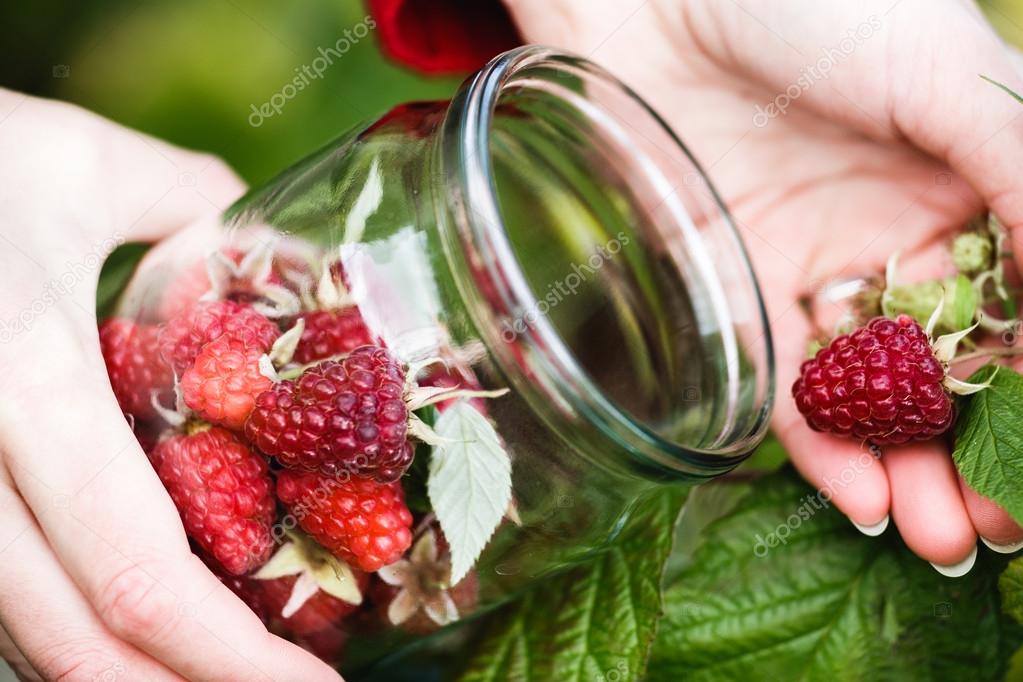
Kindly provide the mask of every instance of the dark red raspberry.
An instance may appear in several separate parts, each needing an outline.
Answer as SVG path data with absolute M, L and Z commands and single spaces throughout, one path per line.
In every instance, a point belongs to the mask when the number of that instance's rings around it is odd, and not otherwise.
M 373 344 L 372 334 L 365 325 L 357 308 L 350 307 L 340 310 L 320 310 L 303 313 L 299 317 L 305 320 L 304 330 L 294 354 L 294 361 L 305 364 L 350 352 L 358 347 Z
M 248 304 L 225 300 L 198 303 L 188 308 L 182 313 L 168 321 L 160 333 L 159 343 L 162 356 L 172 366 L 179 376 L 189 368 L 205 345 L 225 334 L 229 334 L 253 346 L 259 347 L 262 353 L 268 351 L 280 334 L 278 327 Z
M 100 345 L 113 391 L 123 412 L 139 419 L 148 419 L 155 414 L 152 402 L 153 392 L 169 391 L 173 385 L 173 373 L 161 357 L 158 348 L 158 328 L 121 318 L 111 318 L 101 324 L 99 330 Z
M 223 428 L 212 427 L 189 434 L 176 435 L 159 443 L 154 452 L 158 475 L 178 509 L 186 531 L 201 548 L 217 560 L 229 574 L 239 575 L 252 571 L 267 561 L 272 548 L 271 528 L 275 509 L 271 480 L 266 461 L 235 435 Z
M 908 316 L 900 315 L 895 320 L 879 317 L 850 334 L 839 336 L 802 365 L 800 375 L 791 389 L 797 406 L 811 428 L 880 445 L 930 439 L 947 431 L 953 420 L 953 403 L 943 384 L 947 369 L 935 356 L 926 333 L 918 323 Z
M 325 361 L 305 371 L 295 380 L 281 381 L 259 395 L 245 426 L 245 435 L 262 451 L 276 458 L 283 466 L 304 471 L 318 471 L 329 476 L 354 475 L 369 476 L 383 482 L 398 480 L 411 463 L 415 451 L 407 438 L 409 413 L 404 398 L 405 374 L 400 364 L 384 349 L 372 346 L 362 346 L 340 361 Z
M 364 571 L 372 572 L 399 559 L 411 544 L 412 516 L 404 500 L 404 492 L 399 482 L 383 483 L 360 477 L 331 478 L 317 474 L 282 470 L 277 477 L 277 496 L 289 509 L 301 528 L 337 557 Z

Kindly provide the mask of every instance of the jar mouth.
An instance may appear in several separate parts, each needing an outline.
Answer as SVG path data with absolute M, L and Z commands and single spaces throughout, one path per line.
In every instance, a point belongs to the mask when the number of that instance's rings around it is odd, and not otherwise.
M 733 468 L 753 451 L 766 434 L 775 391 L 772 338 L 758 283 L 729 213 L 692 154 L 655 112 L 624 84 L 585 59 L 546 47 L 526 46 L 499 55 L 460 88 L 447 112 L 438 146 L 445 216 L 438 216 L 446 253 L 479 332 L 506 374 L 520 378 L 516 389 L 569 420 L 584 420 L 642 470 L 658 475 L 713 476 Z M 572 268 L 582 286 L 556 286 L 566 297 L 553 299 L 552 267 L 536 264 L 544 259 Z M 518 211 L 522 205 L 545 205 L 534 213 Z M 621 331 L 600 341 L 608 328 Z M 599 203 L 602 213 L 582 209 Z M 564 193 L 548 189 L 560 183 Z M 602 178 L 592 184 L 586 174 Z

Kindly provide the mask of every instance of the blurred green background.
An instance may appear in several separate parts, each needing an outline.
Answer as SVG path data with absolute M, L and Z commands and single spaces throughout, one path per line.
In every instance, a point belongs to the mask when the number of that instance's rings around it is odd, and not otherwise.
M 372 32 L 357 43 L 276 113 L 256 128 L 248 122 L 254 110 L 267 101 L 319 55 L 318 49 L 332 47 L 339 38 L 365 20 L 366 10 L 361 0 L 113 0 L 35 0 L 31 2 L 0 1 L 0 86 L 36 95 L 68 100 L 126 125 L 183 146 L 210 151 L 224 158 L 250 183 L 258 183 L 359 122 L 374 119 L 395 104 L 409 100 L 448 98 L 461 78 L 423 78 L 389 62 L 381 55 Z M 986 0 L 982 3 L 993 23 L 1008 40 L 1023 47 L 1023 0 Z M 0 661 L 0 682 L 13 679 Z
M 276 0 L 91 0 L 87 2 L 36 0 L 32 2 L 0 2 L 0 86 L 73 102 L 124 124 L 184 146 L 211 151 L 225 158 L 248 182 L 259 182 L 359 121 L 372 120 L 398 102 L 449 97 L 460 78 L 421 78 L 385 60 L 371 31 L 286 104 L 281 111 L 254 128 L 248 121 L 252 108 L 267 101 L 319 55 L 318 48 L 328 49 L 367 17 L 361 0 L 303 0 L 299 3 Z

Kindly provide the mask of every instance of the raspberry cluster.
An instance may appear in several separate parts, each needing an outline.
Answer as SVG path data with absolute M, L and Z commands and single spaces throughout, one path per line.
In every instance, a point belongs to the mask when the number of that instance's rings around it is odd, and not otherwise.
M 274 553 L 289 544 L 280 528 L 301 528 L 303 548 L 310 543 L 351 567 L 361 592 L 367 591 L 371 573 L 400 559 L 411 546 L 413 521 L 400 480 L 412 461 L 405 368 L 375 341 L 356 307 L 342 293 L 344 275 L 338 264 L 330 264 L 329 276 L 337 288 L 333 307 L 307 308 L 316 298 L 301 290 L 287 290 L 282 267 L 256 263 L 258 255 L 232 249 L 216 256 L 218 265 L 197 264 L 186 272 L 155 309 L 167 314 L 162 324 L 113 317 L 100 325 L 100 342 L 114 393 L 176 507 L 195 550 L 228 587 L 235 591 L 263 620 L 323 655 L 336 656 L 346 638 L 337 625 L 360 607 L 321 588 L 311 594 L 297 573 L 264 577 L 259 573 Z M 282 291 L 305 303 L 307 309 L 274 316 L 271 304 L 281 304 Z M 322 559 L 309 554 L 306 569 L 314 576 Z M 295 277 L 295 287 L 318 278 L 310 271 Z M 219 267 L 225 273 L 223 281 L 212 279 Z M 259 281 L 245 278 L 259 272 Z
M 421 386 L 370 330 L 348 294 L 346 274 L 338 261 L 325 259 L 317 272 L 313 259 L 267 250 L 227 249 L 186 270 L 152 307 L 163 320 L 111 318 L 100 325 L 100 340 L 113 392 L 178 512 L 196 555 L 269 626 L 323 657 L 336 661 L 348 638 L 346 622 L 358 613 L 359 627 L 400 626 L 419 633 L 441 627 L 475 604 L 478 585 L 472 573 L 448 593 L 451 558 L 436 522 L 421 518 L 417 550 L 413 550 L 413 519 L 401 480 L 414 460 L 413 436 L 428 437 L 429 430 L 412 411 L 433 403 L 440 414 L 455 404 L 450 393 L 460 390 L 484 391 L 468 369 L 458 373 L 430 365 Z M 472 395 L 470 404 L 486 415 L 482 396 Z

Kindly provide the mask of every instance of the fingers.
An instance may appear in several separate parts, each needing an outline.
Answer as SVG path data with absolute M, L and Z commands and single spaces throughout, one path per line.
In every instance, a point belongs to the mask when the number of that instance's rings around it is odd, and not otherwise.
M 829 495 L 833 504 L 864 532 L 879 535 L 887 524 L 890 498 L 889 487 L 884 465 L 859 443 L 812 431 L 796 407 L 791 395 L 791 386 L 798 375 L 800 363 L 805 359 L 805 343 L 811 336 L 809 324 L 799 309 L 792 309 L 772 320 L 773 328 L 786 331 L 777 347 L 779 393 L 773 421 L 775 431 L 799 471 L 810 484 Z
M 916 554 L 932 563 L 938 571 L 953 578 L 969 571 L 976 559 L 977 537 L 960 492 L 957 473 L 945 445 L 935 441 L 924 443 L 886 448 L 883 455 L 892 491 L 892 517 L 906 543 Z
M 998 553 L 1010 553 L 1023 548 L 1023 530 L 1004 509 L 992 500 L 981 495 L 972 489 L 960 475 L 959 483 L 962 496 L 970 519 L 985 545 Z
M 0 656 L 7 664 L 16 676 L 18 680 L 34 682 L 43 682 L 43 678 L 35 671 L 4 629 L 0 626 Z
M 154 241 L 203 216 L 219 214 L 244 192 L 244 184 L 223 162 L 212 156 L 185 150 L 114 123 L 69 104 L 29 97 L 0 89 L 0 117 L 6 116 L 0 134 L 0 156 L 18 159 L 18 178 L 11 178 L 17 192 L 23 192 L 41 205 L 53 205 L 54 215 L 45 216 L 50 222 L 63 219 L 74 224 L 79 232 L 85 227 L 93 241 L 106 238 L 121 241 Z M 25 232 L 27 238 L 35 231 L 27 228 Z
M 0 618 L 7 638 L 0 647 L 0 653 L 18 669 L 23 678 L 31 678 L 34 670 L 42 679 L 103 679 L 182 680 L 145 654 L 116 638 L 108 631 L 67 575 L 61 568 L 23 504 L 12 490 L 4 486 L 0 493 L 0 584 L 5 585 L 0 597 Z
M 52 382 L 49 391 L 31 391 L 17 404 L 0 406 L 1 423 L 20 427 L 5 429 L 1 445 L 11 461 L 13 479 L 38 520 L 57 557 L 112 635 L 139 648 L 185 678 L 208 680 L 337 680 L 336 673 L 301 649 L 267 633 L 261 622 L 190 553 L 178 514 L 124 420 L 108 388 L 90 374 L 77 372 L 62 385 L 60 428 L 20 428 L 55 410 Z
M 790 416 L 789 427 L 780 427 L 778 433 L 796 468 L 809 483 L 829 496 L 831 502 L 841 511 L 865 534 L 878 535 L 887 527 L 890 499 L 889 487 L 884 465 L 859 444 L 809 430 L 801 414 L 796 413 Z M 795 412 L 779 404 L 778 412 Z

